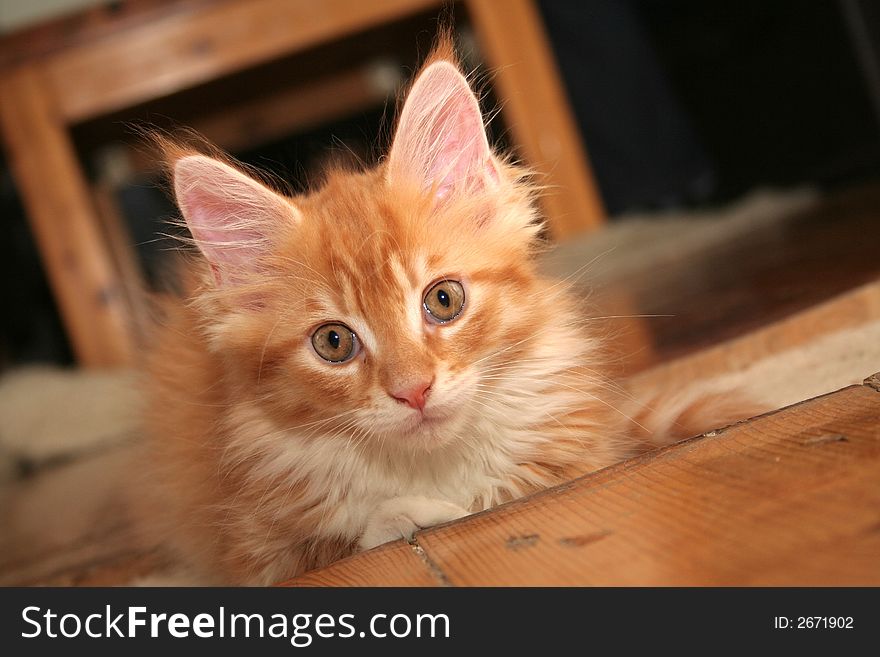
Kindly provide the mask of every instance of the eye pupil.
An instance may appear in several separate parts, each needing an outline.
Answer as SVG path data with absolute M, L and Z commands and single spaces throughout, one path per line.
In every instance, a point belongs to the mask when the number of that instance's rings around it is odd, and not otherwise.
M 465 297 L 464 289 L 460 282 L 454 280 L 446 279 L 437 282 L 429 288 L 424 297 L 423 304 L 428 320 L 435 323 L 447 323 L 458 317 L 464 305 Z
M 320 357 L 332 363 L 340 363 L 350 360 L 359 352 L 359 343 L 357 337 L 346 325 L 338 323 L 323 324 L 313 333 L 311 341 L 314 349 Z

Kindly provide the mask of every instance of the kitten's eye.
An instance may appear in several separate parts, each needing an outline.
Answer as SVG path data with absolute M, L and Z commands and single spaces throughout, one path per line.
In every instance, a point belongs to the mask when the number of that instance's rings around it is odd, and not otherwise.
M 423 304 L 430 320 L 440 323 L 450 322 L 461 313 L 465 300 L 464 288 L 459 282 L 451 280 L 442 280 L 431 286 L 425 295 Z
M 340 363 L 350 360 L 359 352 L 359 344 L 356 334 L 343 324 L 335 323 L 329 323 L 321 326 L 313 333 L 311 341 L 316 352 L 324 359 L 333 363 Z

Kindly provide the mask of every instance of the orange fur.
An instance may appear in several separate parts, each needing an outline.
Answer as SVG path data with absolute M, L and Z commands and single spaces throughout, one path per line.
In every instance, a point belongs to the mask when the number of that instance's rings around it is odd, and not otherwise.
M 533 209 L 533 190 L 520 171 L 489 151 L 476 104 L 444 43 L 422 71 L 406 104 L 391 155 L 380 167 L 362 172 L 331 171 L 322 189 L 301 197 L 283 197 L 217 160 L 166 143 L 181 208 L 206 259 L 193 262 L 191 274 L 201 283 L 187 301 L 170 303 L 149 361 L 147 426 L 151 441 L 141 463 L 147 475 L 151 534 L 171 543 L 218 582 L 268 584 L 355 552 L 366 530 L 408 517 L 418 527 L 418 512 L 377 519 L 377 509 L 398 498 L 402 508 L 476 511 L 615 462 L 635 451 L 638 440 L 601 374 L 598 343 L 565 285 L 538 276 L 533 261 L 540 226 Z M 325 322 L 344 322 L 357 334 L 363 349 L 343 365 L 324 362 L 311 348 L 310 335 Z M 421 299 L 431 283 L 445 278 L 463 282 L 467 301 L 460 317 L 446 326 L 427 322 Z M 394 399 L 394 387 L 421 380 L 433 381 L 423 415 Z

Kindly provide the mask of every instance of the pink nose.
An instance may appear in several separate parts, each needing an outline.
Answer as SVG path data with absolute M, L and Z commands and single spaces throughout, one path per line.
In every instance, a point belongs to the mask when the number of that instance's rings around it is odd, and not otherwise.
M 426 402 L 426 398 L 433 384 L 433 380 L 426 380 L 397 389 L 389 392 L 390 396 L 399 402 L 406 404 L 412 408 L 421 411 L 423 410 Z

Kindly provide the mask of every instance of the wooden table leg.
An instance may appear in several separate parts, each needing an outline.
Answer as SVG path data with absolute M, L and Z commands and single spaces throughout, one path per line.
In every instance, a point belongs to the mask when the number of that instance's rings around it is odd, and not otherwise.
M 542 24 L 542 20 L 532 0 L 467 0 L 466 4 L 482 51 L 493 71 L 495 85 L 503 102 L 502 113 L 526 163 L 543 175 L 537 181 L 547 187 L 543 197 L 543 204 L 554 238 L 562 239 L 604 224 L 605 211 L 573 117 Z
M 56 114 L 50 94 L 37 67 L 24 67 L 5 74 L 0 81 L 0 127 L 10 161 L 40 253 L 74 352 L 79 364 L 87 366 L 117 366 L 129 362 L 134 354 L 126 304 L 106 245 L 102 237 L 92 201 L 65 124 Z

